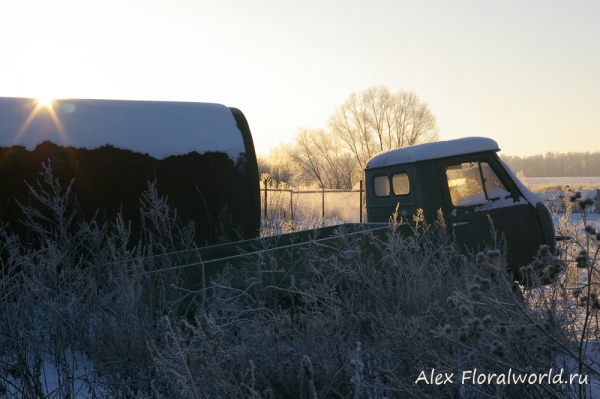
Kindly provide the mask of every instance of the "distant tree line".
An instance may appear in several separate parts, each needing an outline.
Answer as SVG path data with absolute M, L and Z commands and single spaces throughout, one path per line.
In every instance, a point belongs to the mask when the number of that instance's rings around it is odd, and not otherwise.
M 323 188 L 341 189 L 350 188 L 360 180 L 367 161 L 378 152 L 411 145 L 438 140 L 438 130 L 435 117 L 426 104 L 421 101 L 415 93 L 401 90 L 393 94 L 385 86 L 377 86 L 352 94 L 341 106 L 337 107 L 329 119 L 327 128 L 308 129 L 300 127 L 293 143 L 280 145 L 272 150 L 268 157 L 259 158 L 259 168 L 261 172 L 277 182 Z
M 600 176 L 600 151 L 594 152 L 579 152 L 557 153 L 549 152 L 543 155 L 526 156 L 522 157 L 518 156 L 514 156 L 500 155 L 501 159 L 505 161 L 515 173 L 522 171 L 523 175 L 527 177 L 577 177 Z

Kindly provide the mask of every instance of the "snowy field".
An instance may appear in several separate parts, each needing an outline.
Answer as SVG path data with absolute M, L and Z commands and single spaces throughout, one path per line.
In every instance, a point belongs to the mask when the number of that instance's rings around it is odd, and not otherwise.
M 548 185 L 553 184 L 567 186 L 565 185 L 576 186 L 582 184 L 597 184 L 600 189 L 600 176 L 596 176 L 594 177 L 526 177 L 521 179 L 524 183 L 529 184 L 533 184 L 537 185 L 548 184 Z
M 566 187 L 569 186 L 572 190 L 581 192 L 583 198 L 588 198 L 596 199 L 600 188 L 600 176 L 596 177 L 551 177 L 529 178 L 522 178 L 523 182 L 529 185 L 549 186 L 553 185 Z M 555 225 L 557 225 L 560 218 L 565 216 L 565 208 L 569 201 L 569 197 L 575 193 L 567 191 L 552 190 L 538 193 L 542 198 L 547 206 L 553 211 Z M 595 205 L 586 208 L 585 213 L 585 217 L 588 223 L 600 228 L 600 209 Z M 571 224 L 576 224 L 582 221 L 582 213 L 578 206 L 573 206 L 572 211 L 569 217 Z M 587 188 L 579 190 L 576 189 L 582 185 Z

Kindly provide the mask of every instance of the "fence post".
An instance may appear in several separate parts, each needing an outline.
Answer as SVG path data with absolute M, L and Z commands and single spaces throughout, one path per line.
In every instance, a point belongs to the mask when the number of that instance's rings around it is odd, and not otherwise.
M 268 207 L 267 202 L 268 198 L 267 197 L 267 192 L 268 180 L 269 179 L 265 178 L 264 183 L 264 191 L 265 189 L 264 196 L 264 227 L 267 227 L 267 215 Z
M 290 194 L 290 208 L 291 224 L 292 228 L 291 226 L 292 232 L 294 229 L 294 222 L 295 224 L 293 205 L 293 190 L 291 189 L 289 190 Z
M 363 180 L 360 180 L 359 191 L 359 201 L 360 199 L 359 206 L 359 223 L 362 223 L 363 221 L 363 211 L 362 206 L 363 202 L 362 198 L 363 192 Z
M 325 227 L 325 200 L 324 191 L 324 187 L 322 187 L 322 227 Z

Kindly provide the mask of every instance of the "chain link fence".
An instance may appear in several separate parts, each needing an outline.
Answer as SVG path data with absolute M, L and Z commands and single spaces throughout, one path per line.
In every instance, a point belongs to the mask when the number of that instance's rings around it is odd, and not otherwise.
M 366 220 L 365 191 L 362 179 L 358 189 L 333 189 L 303 190 L 277 186 L 270 186 L 261 181 L 261 235 L 265 236 L 334 225 L 351 222 L 360 223 Z

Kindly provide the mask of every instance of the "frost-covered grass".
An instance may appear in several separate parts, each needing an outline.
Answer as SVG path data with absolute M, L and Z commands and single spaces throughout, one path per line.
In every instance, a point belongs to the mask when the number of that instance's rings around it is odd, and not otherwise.
M 205 398 L 406 398 L 479 398 L 483 397 L 566 398 L 589 397 L 589 384 L 460 384 L 460 373 L 476 369 L 481 373 L 546 372 L 551 368 L 589 376 L 590 382 L 598 382 L 597 350 L 590 347 L 598 338 L 593 292 L 597 275 L 597 255 L 581 256 L 582 247 L 598 245 L 597 237 L 579 232 L 559 259 L 543 252 L 532 270 L 537 276 L 557 265 L 569 264 L 566 271 L 586 272 L 586 281 L 567 273 L 543 288 L 530 288 L 522 294 L 507 277 L 502 245 L 472 256 L 464 256 L 445 232 L 443 222 L 417 217 L 412 236 L 402 236 L 392 223 L 385 241 L 368 235 L 348 237 L 341 234 L 337 245 L 325 248 L 313 244 L 293 254 L 302 272 L 278 279 L 286 265 L 266 252 L 256 253 L 234 267 L 228 267 L 196 292 L 186 292 L 178 266 L 191 262 L 185 255 L 193 252 L 193 227 L 178 224 L 166 200 L 150 185 L 142 201 L 145 224 L 141 232 L 131 232 L 120 218 L 109 226 L 79 219 L 70 193 L 53 181 L 47 168 L 41 186 L 32 191 L 36 206 L 23 208 L 23 221 L 30 226 L 30 241 L 25 242 L 0 228 L 0 252 L 4 276 L 0 281 L 0 397 L 41 398 L 58 397 Z M 454 383 L 439 385 L 417 382 L 422 372 L 432 372 L 455 374 Z M 582 289 L 575 301 L 573 289 Z
M 600 228 L 597 215 L 584 212 L 593 203 L 591 199 L 576 193 L 569 198 L 569 204 L 564 215 L 555 215 L 557 234 L 566 239 L 559 242 L 560 258 L 565 262 L 566 268 L 561 278 L 559 286 L 562 290 L 559 295 L 562 300 L 564 311 L 570 320 L 566 329 L 571 336 L 571 340 L 577 344 L 578 370 L 582 369 L 583 357 L 587 357 L 589 364 L 600 369 L 600 305 L 598 294 L 600 290 Z M 599 380 L 595 380 L 595 398 L 600 396 Z M 580 214 L 572 214 L 571 210 L 575 207 L 579 208 Z
M 151 384 L 153 358 L 146 345 L 160 337 L 156 327 L 156 318 L 171 311 L 177 297 L 170 285 L 180 283 L 176 273 L 166 272 L 156 276 L 143 274 L 153 263 L 154 267 L 169 267 L 169 258 L 152 259 L 146 256 L 189 248 L 194 230 L 177 226 L 164 198 L 159 198 L 152 184 L 145 194 L 140 207 L 144 217 L 144 228 L 136 240 L 124 221 L 118 217 L 112 225 L 100 225 L 94 221 L 84 221 L 79 218 L 70 187 L 64 188 L 52 176 L 52 168 L 46 167 L 38 185 L 31 188 L 32 205 L 22 205 L 22 219 L 31 234 L 26 239 L 12 235 L 6 226 L 0 226 L 0 255 L 2 270 L 0 284 L 0 397 L 15 398 L 124 397 L 130 392 L 146 392 Z

